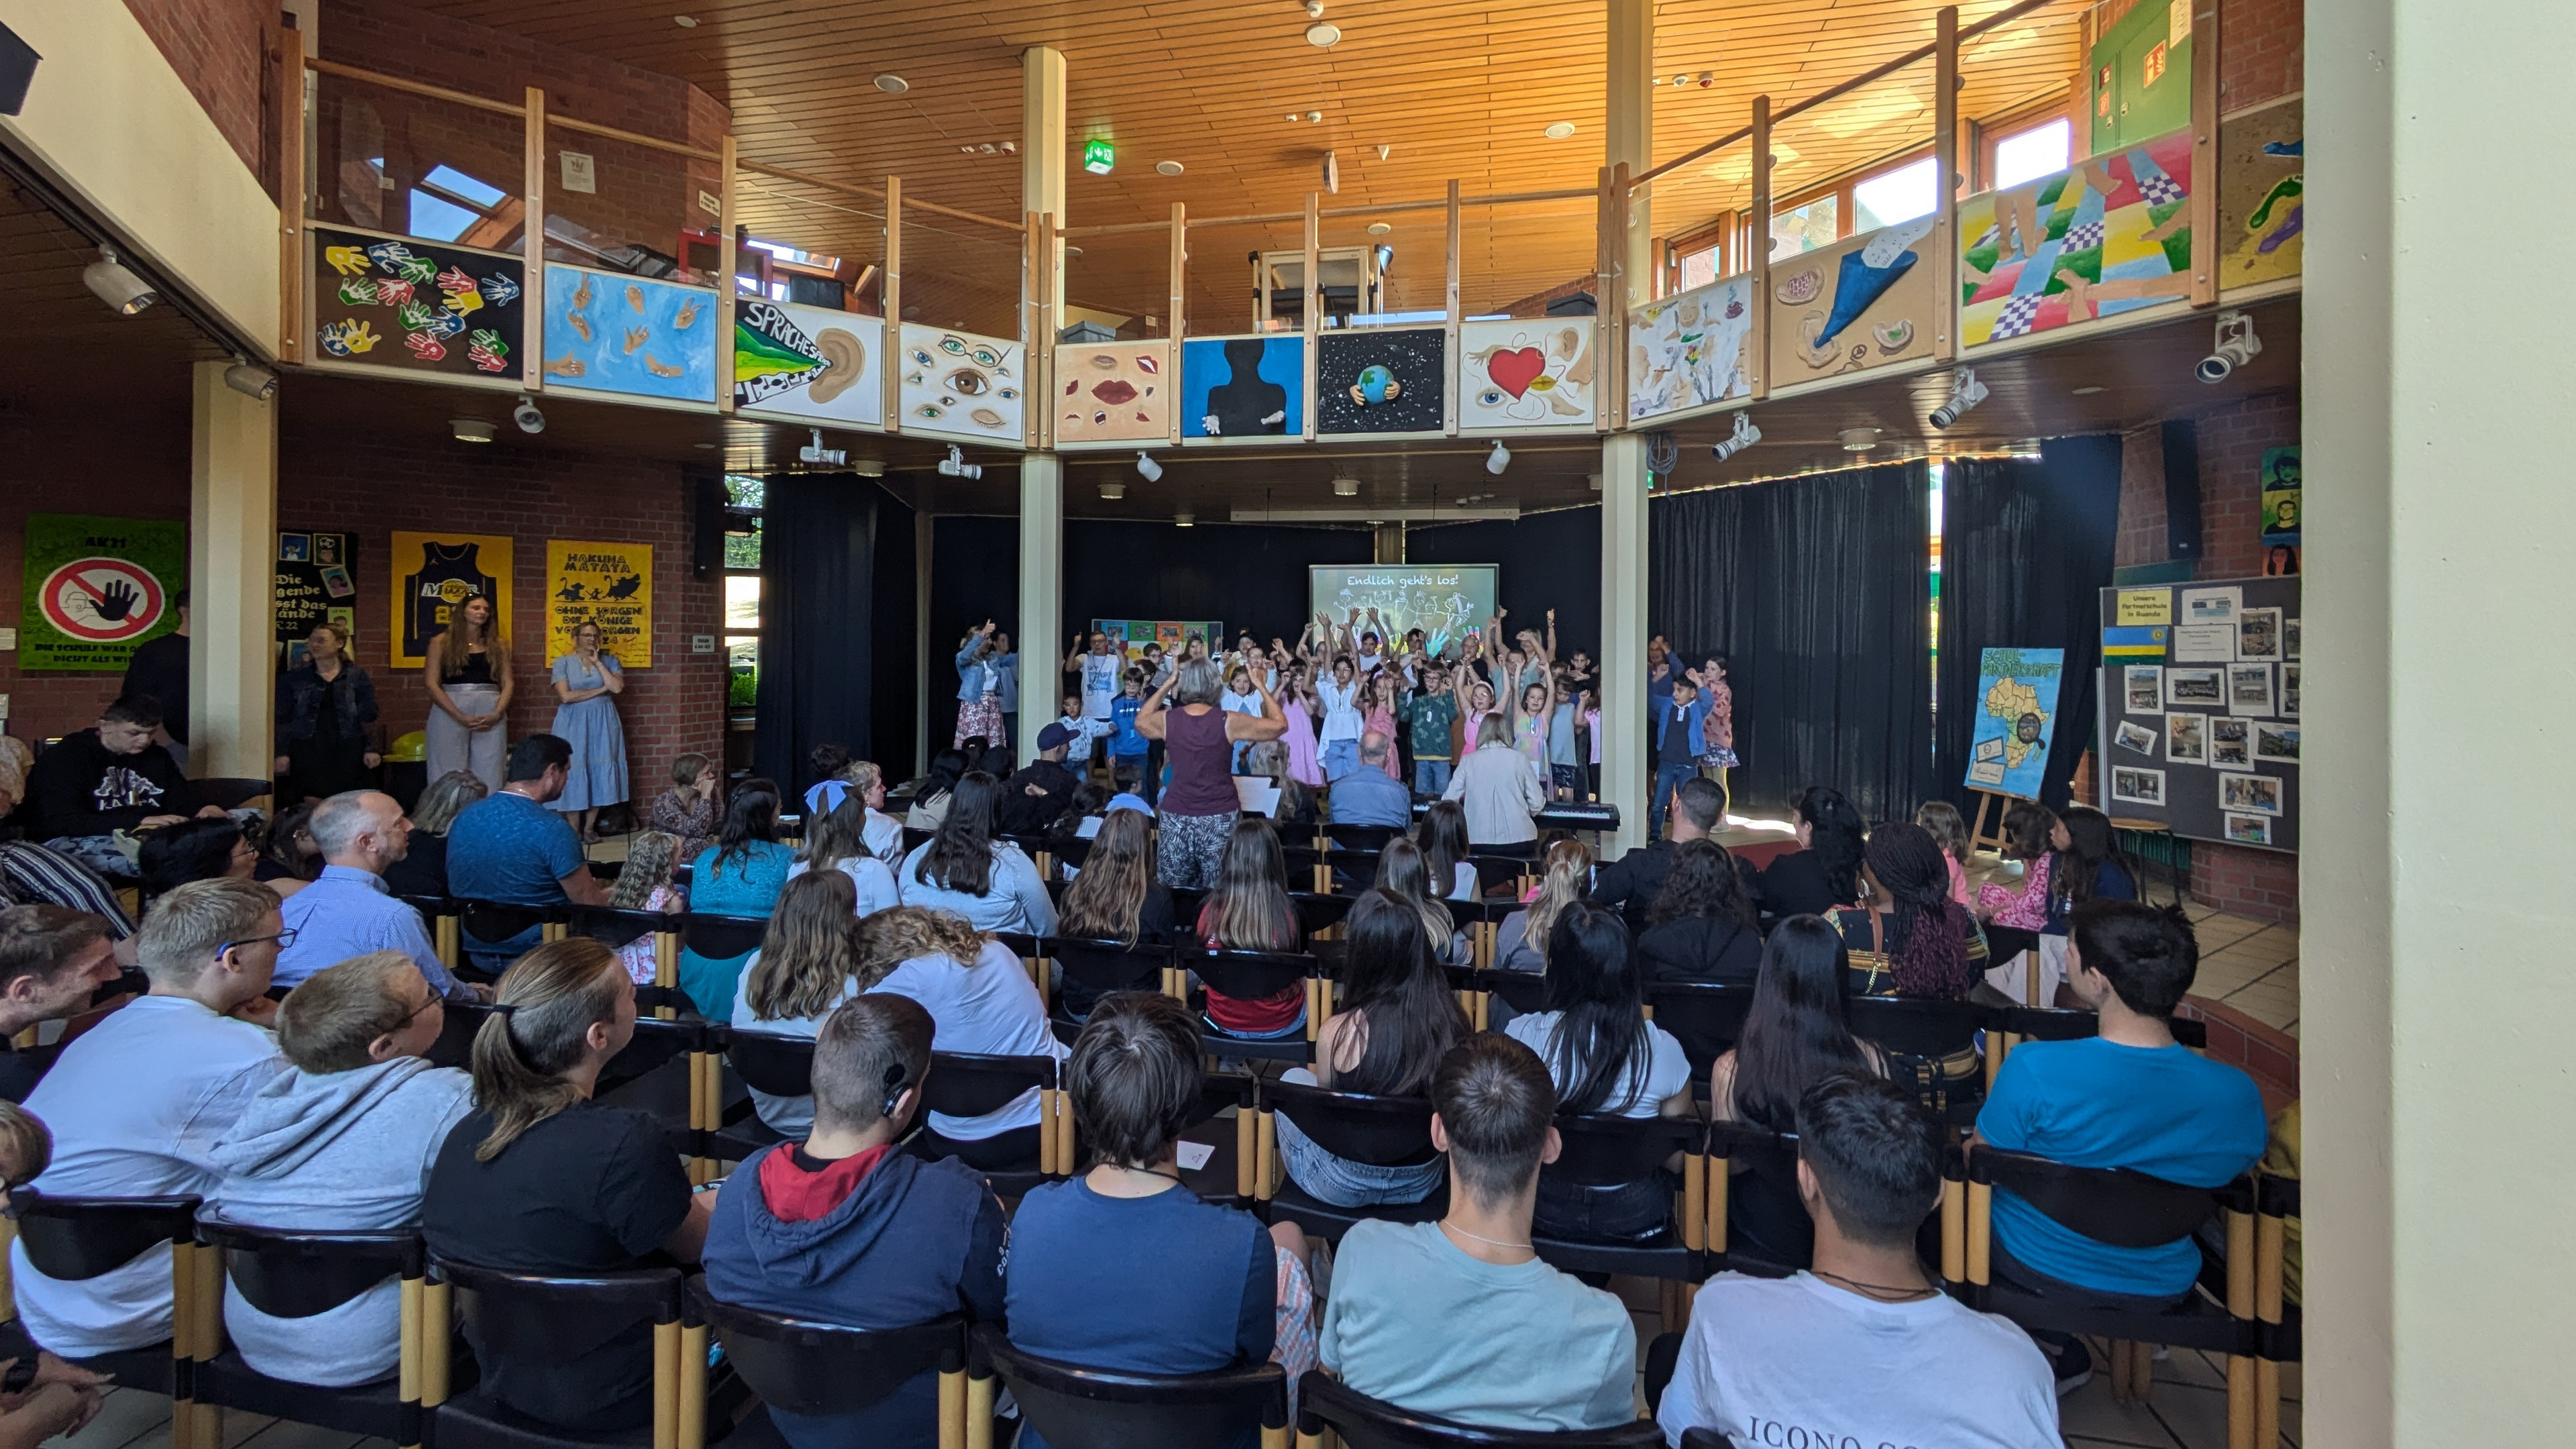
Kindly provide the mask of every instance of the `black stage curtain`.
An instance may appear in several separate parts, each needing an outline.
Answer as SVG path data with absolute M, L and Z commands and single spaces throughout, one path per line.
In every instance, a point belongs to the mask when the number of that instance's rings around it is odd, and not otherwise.
M 879 667 L 874 691 L 873 754 L 861 755 L 882 765 L 890 781 L 900 781 L 912 775 L 917 733 L 916 699 L 923 684 L 913 666 L 918 608 L 914 510 L 880 489 L 878 498 L 871 634 Z
M 794 793 L 812 783 L 803 763 L 810 749 L 826 741 L 841 741 L 859 758 L 871 758 L 876 746 L 873 688 L 878 653 L 875 596 L 881 490 L 855 475 L 796 475 L 769 479 L 763 521 L 764 622 L 756 704 L 755 769 Z
M 1016 517 L 940 516 L 934 521 L 930 602 L 928 666 L 922 685 L 928 696 L 929 745 L 933 754 L 949 746 L 955 734 L 959 680 L 954 658 L 970 631 L 989 618 L 1012 635 L 1014 646 L 1024 651 L 1023 682 L 1032 676 L 1026 665 L 1029 649 L 1044 653 L 1044 645 L 1021 640 L 1018 628 L 1018 521 Z
M 1274 636 L 1293 645 L 1303 622 L 1309 622 L 1309 564 L 1366 564 L 1373 558 L 1373 533 L 1363 529 L 1205 523 L 1184 530 L 1166 522 L 1068 520 L 1065 533 L 1062 638 L 1053 643 L 1058 664 L 1074 631 L 1087 629 L 1093 619 L 1215 619 L 1223 623 L 1229 639 L 1248 628 L 1265 648 Z
M 2110 585 L 2118 522 L 2122 440 L 2113 434 L 2045 440 L 2039 461 L 1978 459 L 1952 463 L 1945 469 L 1939 700 L 1935 785 L 1973 816 L 1973 798 L 1964 779 L 1976 713 L 1980 654 L 1987 647 L 2063 648 L 2066 658 L 2040 800 L 2054 809 L 2067 805 L 2075 767 L 2094 734 L 2096 682 L 2100 659 L 2099 590 Z
M 1594 506 L 1527 515 L 1517 520 L 1447 524 L 1408 529 L 1406 559 L 1417 564 L 1497 563 L 1499 603 L 1510 611 L 1506 630 L 1527 627 L 1544 635 L 1547 609 L 1556 608 L 1559 653 L 1567 657 L 1579 648 L 1600 659 L 1601 509 Z
M 1932 781 L 1927 471 L 1917 462 L 1674 495 L 1656 501 L 1649 518 L 1649 625 L 1692 658 L 1713 648 L 1730 656 L 1738 768 L 1729 781 L 1739 804 L 1780 807 L 1811 783 L 1839 787 L 1867 819 L 1909 818 Z

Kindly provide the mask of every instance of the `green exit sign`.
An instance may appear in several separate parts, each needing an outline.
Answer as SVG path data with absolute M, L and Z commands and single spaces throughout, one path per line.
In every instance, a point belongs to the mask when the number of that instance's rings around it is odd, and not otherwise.
M 1115 162 L 1114 144 L 1108 138 L 1094 137 L 1085 142 L 1083 166 L 1085 170 L 1095 175 L 1107 175 L 1113 170 Z

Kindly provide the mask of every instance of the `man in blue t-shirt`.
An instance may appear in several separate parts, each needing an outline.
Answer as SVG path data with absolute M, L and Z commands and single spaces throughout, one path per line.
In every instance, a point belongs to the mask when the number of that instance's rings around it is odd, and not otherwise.
M 2170 1029 L 2171 1016 L 2196 975 L 2198 946 L 2180 910 L 2096 899 L 2075 909 L 2067 961 L 2068 984 L 2084 1005 L 2099 1012 L 2099 1034 L 2081 1040 L 2029 1043 L 2011 1051 L 1977 1120 L 1977 1141 L 2084 1168 L 2123 1168 L 2191 1186 L 2218 1187 L 2248 1170 L 2266 1149 L 2266 1118 L 2259 1090 L 2245 1073 L 2179 1046 Z M 1992 1207 L 1993 1261 L 2003 1276 L 2035 1292 L 2081 1303 L 2152 1309 L 2178 1304 L 2192 1292 L 2201 1260 L 2191 1237 L 2149 1248 L 2116 1247 L 2072 1231 L 2010 1191 L 1998 1191 Z M 2042 1333 L 2041 1342 L 2056 1347 L 2062 1387 L 2090 1375 L 2089 1355 L 2078 1339 Z
M 556 735 L 541 733 L 523 738 L 510 752 L 503 789 L 459 813 L 449 831 L 446 856 L 450 893 L 459 900 L 536 907 L 564 904 L 605 905 L 607 895 L 590 873 L 580 842 L 558 813 L 544 807 L 564 792 L 571 758 L 571 745 Z M 487 942 L 467 932 L 464 946 L 477 967 L 497 973 L 539 941 L 541 927 L 533 926 L 505 939 Z

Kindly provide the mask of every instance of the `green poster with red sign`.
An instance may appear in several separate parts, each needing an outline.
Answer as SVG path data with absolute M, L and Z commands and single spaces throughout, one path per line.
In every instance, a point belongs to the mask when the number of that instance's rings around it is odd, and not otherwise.
M 18 664 L 22 670 L 121 672 L 136 645 L 178 628 L 177 593 L 185 587 L 187 560 L 185 525 L 179 521 L 38 513 L 27 517 Z

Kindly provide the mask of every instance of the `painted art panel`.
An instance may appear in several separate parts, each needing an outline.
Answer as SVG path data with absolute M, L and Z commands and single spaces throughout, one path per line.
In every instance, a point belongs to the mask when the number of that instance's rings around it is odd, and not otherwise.
M 2223 249 L 2218 280 L 2222 288 L 2239 287 L 2301 275 L 2303 264 L 2303 100 L 2295 98 L 2221 122 L 2219 223 Z
M 1055 440 L 1060 444 L 1168 441 L 1174 379 L 1169 340 L 1061 345 L 1056 349 Z
M 546 388 L 620 394 L 712 405 L 717 397 L 718 295 L 710 289 L 551 263 L 546 268 L 544 377 Z
M 1959 219 L 1963 343 L 1972 347 L 2186 300 L 2191 287 L 2191 235 L 2189 223 L 2192 137 L 2180 130 L 2136 146 L 2100 154 L 2067 171 L 1963 202 Z
M 2056 721 L 2064 650 L 1987 648 L 1981 654 L 1967 785 L 1973 788 L 2024 799 L 2038 799 Z
M 358 586 L 356 570 L 358 535 L 350 533 L 296 530 L 279 533 L 273 582 L 273 639 L 289 649 L 289 664 L 302 659 L 302 644 L 319 623 L 335 622 L 355 633 Z
M 1185 340 L 1182 345 L 1182 418 L 1184 439 L 1303 435 L 1305 414 L 1304 337 L 1294 333 Z
M 881 319 L 827 308 L 745 298 L 737 301 L 733 340 L 732 383 L 736 408 L 823 423 L 877 427 L 883 424 L 882 358 L 884 325 Z
M 1750 394 L 1752 373 L 1749 351 L 1753 305 L 1750 276 L 1735 276 L 1643 305 L 1633 310 L 1626 340 L 1630 352 L 1628 417 L 1632 422 Z
M 1367 329 L 1326 334 L 1318 340 L 1318 435 L 1437 433 L 1445 430 L 1445 392 L 1449 379 L 1445 328 Z
M 899 387 L 900 426 L 904 432 L 979 441 L 1017 444 L 1023 441 L 1027 378 L 1024 346 L 1017 341 L 906 322 L 902 324 Z
M 393 584 L 388 646 L 393 652 L 390 662 L 396 668 L 419 668 L 425 665 L 428 642 L 449 627 L 456 611 L 475 595 L 491 598 L 506 639 L 513 601 L 513 540 L 510 536 L 396 531 L 391 534 L 389 573 Z
M 410 239 L 399 240 L 319 225 L 312 228 L 313 357 L 315 361 L 430 375 L 497 378 L 516 383 L 522 373 L 519 353 L 524 332 L 524 265 L 520 258 Z
M 1936 223 L 1929 215 L 1772 264 L 1771 383 L 1775 388 L 1933 355 L 1933 285 L 1922 245 Z
M 24 671 L 119 671 L 139 644 L 178 629 L 177 594 L 187 586 L 188 552 L 185 521 L 30 512 L 25 523 L 21 600 L 15 662 Z
M 1537 318 L 1462 323 L 1460 336 L 1459 417 L 1462 431 L 1517 429 L 1588 429 L 1593 425 L 1597 404 L 1594 326 L 1590 318 Z
M 652 548 L 651 544 L 547 540 L 547 663 L 573 652 L 575 630 L 583 623 L 597 623 L 602 633 L 601 653 L 613 656 L 624 670 L 651 669 L 653 662 Z

